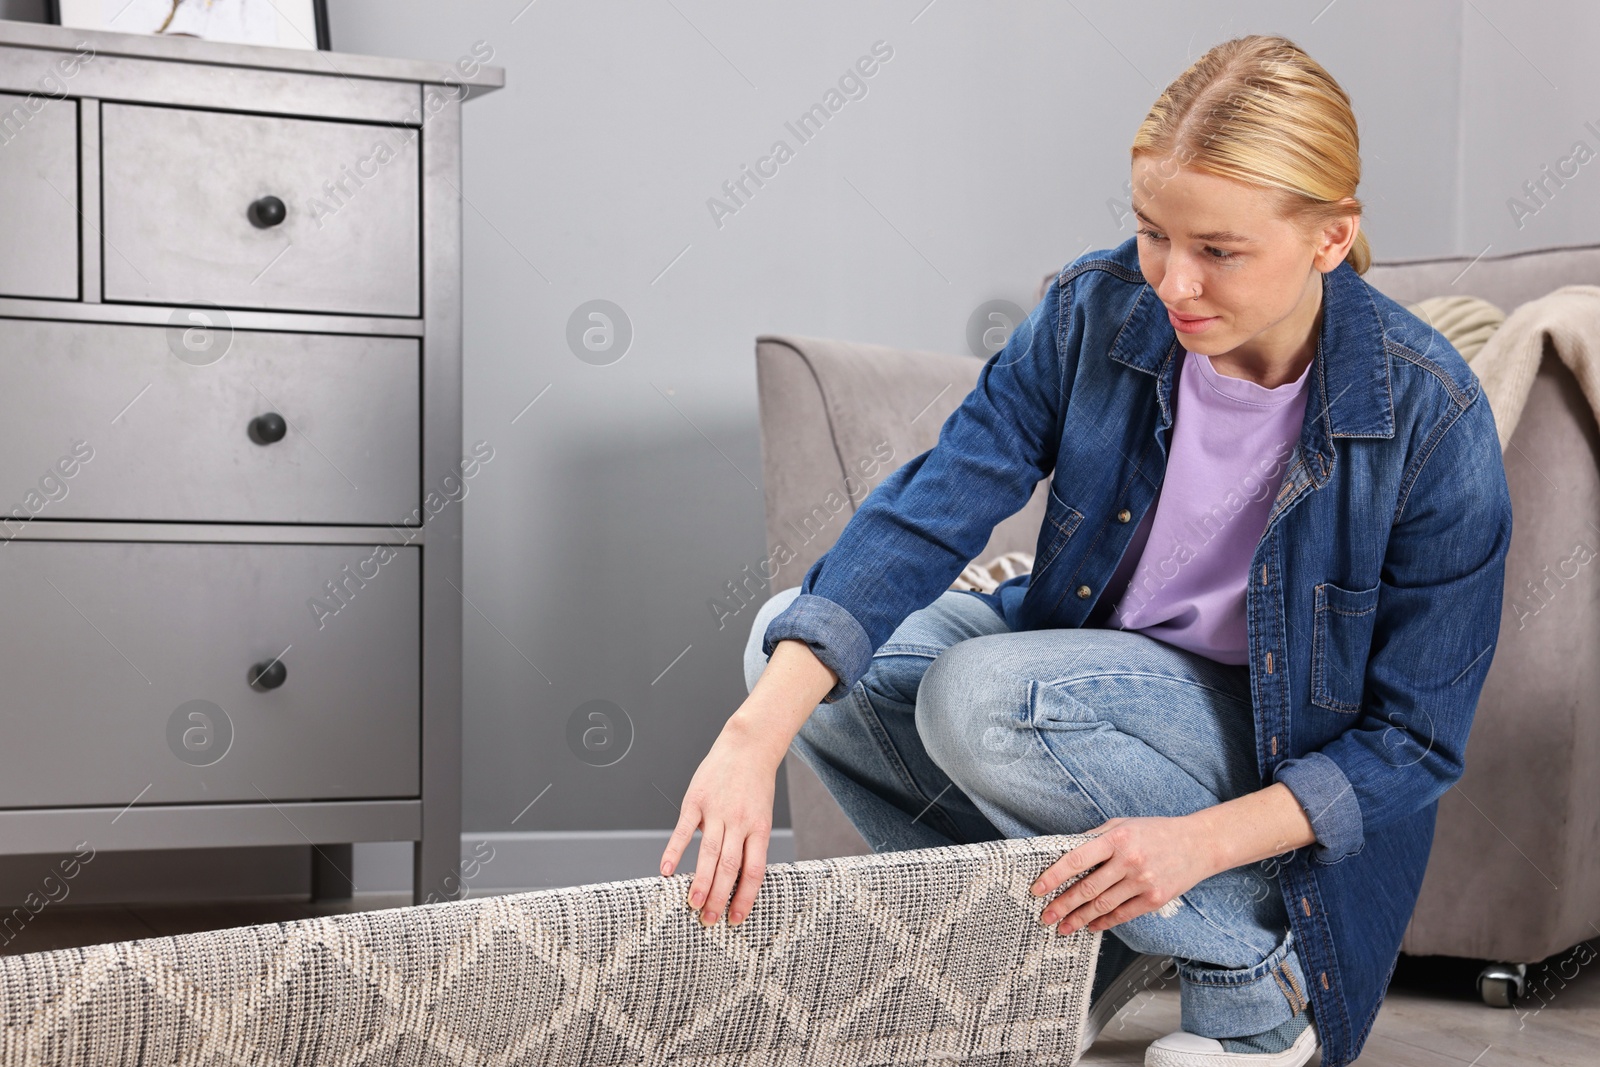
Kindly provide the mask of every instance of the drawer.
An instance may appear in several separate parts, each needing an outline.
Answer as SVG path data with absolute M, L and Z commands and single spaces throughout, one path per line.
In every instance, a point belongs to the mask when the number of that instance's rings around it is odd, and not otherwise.
M 77 300 L 79 293 L 78 169 L 78 101 L 0 94 L 0 251 L 0 296 Z
M 7 730 L 0 752 L 0 808 L 15 808 L 176 803 L 248 802 L 417 796 L 420 714 L 420 559 L 416 547 L 395 548 L 389 561 L 373 560 L 372 546 L 12 541 L 0 551 L 0 695 Z M 249 685 L 250 668 L 281 656 L 282 684 L 262 691 Z M 344 600 L 334 600 L 327 583 L 344 582 Z
M 414 317 L 420 314 L 420 193 L 416 131 L 411 128 L 108 103 L 101 110 L 104 300 L 182 305 L 209 302 L 220 306 Z M 266 206 L 274 201 L 282 208 L 281 218 Z
M 207 338 L 215 348 L 195 354 L 184 343 L 197 344 L 204 328 L 0 319 L 0 490 L 0 526 L 9 537 L 23 518 L 347 524 L 415 523 L 420 517 L 420 341 L 409 338 L 212 330 Z M 75 452 L 82 462 L 57 465 Z

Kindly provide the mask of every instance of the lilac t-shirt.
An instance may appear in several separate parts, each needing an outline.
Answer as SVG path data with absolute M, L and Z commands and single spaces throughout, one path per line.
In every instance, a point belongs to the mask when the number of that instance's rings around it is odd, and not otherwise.
M 1247 572 L 1302 428 L 1310 362 L 1297 380 L 1271 389 L 1217 372 L 1206 355 L 1187 352 L 1178 367 L 1169 463 L 1159 495 L 1147 511 L 1117 569 L 1086 625 L 1133 630 L 1231 665 L 1248 663 L 1245 599 Z

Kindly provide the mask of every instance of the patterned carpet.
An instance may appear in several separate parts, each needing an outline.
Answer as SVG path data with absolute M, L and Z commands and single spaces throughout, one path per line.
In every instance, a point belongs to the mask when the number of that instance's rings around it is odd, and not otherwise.
M 983 1064 L 990 1067 L 1070 1065 L 1075 1055 L 1100 935 L 1086 931 L 1062 938 L 1036 921 L 1046 901 L 1029 895 L 1031 880 L 1083 837 L 1055 836 L 769 865 L 753 911 L 743 923 L 702 928 L 685 903 L 692 873 L 134 941 L 0 959 L 0 1064 L 191 1065 L 198 1067 L 343 1065 L 654 1066 Z

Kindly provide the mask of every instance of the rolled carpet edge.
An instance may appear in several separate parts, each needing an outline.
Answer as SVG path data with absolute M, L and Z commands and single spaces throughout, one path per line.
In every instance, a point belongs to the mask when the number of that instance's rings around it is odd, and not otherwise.
M 1069 1065 L 1076 1060 L 1101 935 L 1086 930 L 1062 937 L 1037 921 L 1050 896 L 1034 897 L 1028 889 L 1043 870 L 1088 837 L 1051 835 L 768 865 L 753 908 L 743 922 L 702 927 L 686 901 L 693 874 L 684 873 L 131 941 L 0 958 L 0 1064 L 133 1065 L 542 1065 L 882 1065 L 946 1063 Z

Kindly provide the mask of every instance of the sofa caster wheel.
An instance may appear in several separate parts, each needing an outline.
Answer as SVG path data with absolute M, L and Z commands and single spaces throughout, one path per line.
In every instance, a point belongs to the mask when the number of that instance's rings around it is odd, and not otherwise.
M 1497 963 L 1485 967 L 1478 976 L 1477 986 L 1480 997 L 1489 1006 L 1499 1008 L 1511 1008 L 1526 992 L 1526 965 Z

